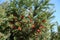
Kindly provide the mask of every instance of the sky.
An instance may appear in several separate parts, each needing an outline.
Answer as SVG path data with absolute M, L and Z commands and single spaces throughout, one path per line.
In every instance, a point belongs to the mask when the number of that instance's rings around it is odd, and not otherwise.
M 56 11 L 53 15 L 56 17 L 52 20 L 54 21 L 57 21 L 60 26 L 60 7 L 59 3 L 60 5 L 60 0 L 51 0 L 50 3 L 53 3 L 55 6 L 54 10 L 55 8 Z M 4 2 L 6 0 L 0 0 L 0 4 Z M 56 31 L 57 29 L 55 26 L 54 30 Z
M 57 21 L 59 26 L 60 24 L 60 0 L 51 0 L 50 2 L 54 4 L 55 6 L 55 8 L 54 8 L 56 11 L 54 14 L 55 17 L 53 21 Z M 54 30 L 56 33 L 57 31 L 57 27 L 55 25 Z
M 58 21 L 59 25 L 60 23 L 60 0 L 51 0 L 51 3 L 55 4 L 55 8 L 56 12 L 54 14 L 55 18 L 54 21 Z

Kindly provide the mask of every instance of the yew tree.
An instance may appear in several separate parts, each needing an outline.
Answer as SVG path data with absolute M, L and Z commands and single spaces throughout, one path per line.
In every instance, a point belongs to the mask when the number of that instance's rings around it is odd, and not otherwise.
M 2 40 L 50 40 L 51 39 L 51 32 L 50 31 L 52 27 L 53 24 L 51 23 L 52 20 L 55 17 L 52 15 L 54 12 L 53 8 L 52 8 L 53 4 L 50 3 L 50 0 L 9 0 L 9 1 L 7 1 L 7 5 L 6 6 L 3 6 L 3 8 L 5 11 L 4 11 L 4 15 L 0 17 L 0 20 L 1 22 L 0 22 L 0 32 L 5 35 L 1 37 L 2 38 Z M 1 14 L 3 14 L 0 12 Z M 4 38 L 4 39 L 3 39 Z

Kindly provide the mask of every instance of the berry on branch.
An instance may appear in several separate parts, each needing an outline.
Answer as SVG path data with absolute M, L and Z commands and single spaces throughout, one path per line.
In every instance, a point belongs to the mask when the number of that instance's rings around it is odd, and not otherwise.
M 21 27 L 17 27 L 19 28 L 17 29 L 21 31 Z
M 41 21 L 45 23 L 47 21 L 45 19 Z

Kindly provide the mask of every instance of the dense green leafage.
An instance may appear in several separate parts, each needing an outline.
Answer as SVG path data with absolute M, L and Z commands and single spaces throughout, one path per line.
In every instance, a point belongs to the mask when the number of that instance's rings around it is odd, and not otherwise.
M 1 34 L 0 39 L 3 40 L 51 40 L 52 38 L 51 39 L 52 30 L 51 32 L 53 25 L 54 27 L 54 22 L 52 25 L 51 20 L 55 17 L 53 16 L 54 10 L 51 9 L 53 8 L 50 8 L 54 5 L 49 3 L 50 0 L 10 0 L 0 5 L 0 10 L 1 8 L 0 15 L 1 13 L 0 18 L 0 32 Z M 51 6 L 51 7 L 50 7 L 50 6 Z

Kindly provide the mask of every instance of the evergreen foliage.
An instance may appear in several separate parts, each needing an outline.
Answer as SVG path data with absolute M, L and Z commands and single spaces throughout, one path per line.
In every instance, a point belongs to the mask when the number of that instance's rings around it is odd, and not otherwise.
M 51 6 L 54 5 L 49 3 L 50 0 L 8 0 L 10 1 L 6 3 L 6 6 L 4 6 L 5 2 L 2 6 L 4 7 L 0 7 L 0 8 L 4 8 L 2 9 L 1 10 L 0 15 L 1 13 L 0 18 L 0 31 L 3 36 L 0 37 L 1 39 L 2 40 L 50 40 L 51 38 L 51 31 L 50 33 L 51 27 L 54 27 L 51 25 L 55 25 L 51 23 L 51 20 L 55 17 L 53 16 L 54 10 L 52 10 Z M 1 14 L 5 13 L 4 14 L 4 15 Z M 2 12 L 2 10 L 3 10 L 3 11 Z

